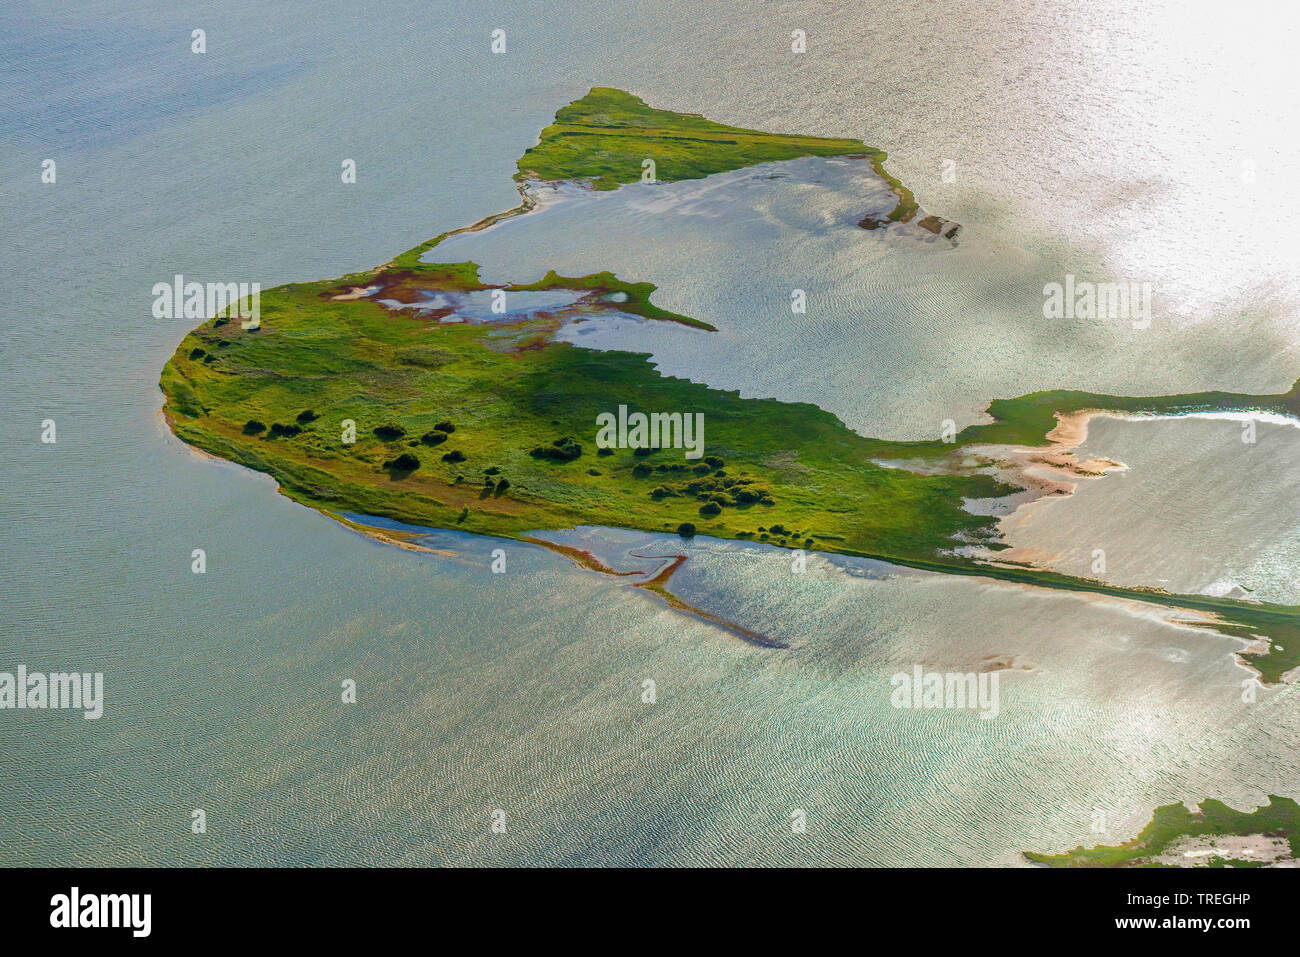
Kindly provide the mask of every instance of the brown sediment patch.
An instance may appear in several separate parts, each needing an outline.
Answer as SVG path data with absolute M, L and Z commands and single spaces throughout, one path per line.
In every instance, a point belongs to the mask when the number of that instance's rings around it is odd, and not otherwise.
M 1072 412 L 1055 412 L 1057 423 L 1047 434 L 1046 438 L 1049 443 L 1075 449 L 1087 439 L 1089 421 L 1104 410 L 1086 409 Z
M 348 292 L 329 297 L 335 301 L 352 301 L 363 298 L 367 298 L 379 290 L 379 286 L 354 286 Z
M 767 648 L 789 648 L 788 644 L 755 631 L 686 603 L 667 588 L 672 575 L 686 562 L 688 556 L 679 554 L 663 556 L 628 552 L 633 557 L 651 560 L 663 560 L 663 564 L 649 577 L 632 585 L 655 595 L 672 608 L 720 627 L 751 643 Z M 620 577 L 636 576 L 646 574 L 638 571 L 619 571 L 606 564 L 589 551 L 529 536 L 521 536 L 522 540 L 554 551 L 570 559 L 581 567 L 608 575 Z
M 978 670 L 982 673 L 988 673 L 1008 671 L 1034 672 L 1038 670 L 1034 665 L 1024 662 L 1016 655 L 1005 654 L 1001 655 L 990 655 L 981 660 Z
M 653 555 L 644 555 L 639 553 L 629 552 L 631 556 L 651 560 L 671 559 L 662 565 L 659 571 L 651 577 L 639 583 L 637 587 L 644 587 L 654 590 L 663 590 L 674 573 L 688 558 L 684 555 L 661 556 Z
M 885 183 L 899 200 L 894 209 L 882 215 L 869 213 L 857 223 L 860 228 L 871 230 L 886 228 L 890 225 L 912 223 L 934 234 L 955 242 L 961 227 L 957 224 L 932 214 L 917 217 L 924 212 L 916 201 L 913 193 L 899 180 L 887 172 L 883 167 L 884 153 L 869 153 L 865 154 L 850 154 L 847 158 L 868 160 L 877 176 Z
M 917 220 L 916 225 L 934 234 L 954 241 L 961 228 L 959 224 L 953 223 L 936 215 L 931 214 Z
M 380 303 L 385 300 L 400 304 L 400 308 L 388 307 L 395 312 L 401 312 L 403 307 L 419 307 L 420 318 L 435 320 L 451 315 L 454 310 L 450 307 L 432 307 L 429 300 L 420 298 L 420 292 L 443 292 L 445 284 L 432 277 L 421 275 L 409 270 L 394 270 L 384 269 L 377 272 L 369 283 L 364 286 L 349 286 L 343 294 L 331 294 L 334 289 L 328 289 L 321 293 L 321 297 L 336 301 L 355 301 L 363 298 L 371 302 Z
M 1113 471 L 1125 470 L 1127 466 L 1120 462 L 1102 457 L 1080 460 L 1075 457 L 1075 450 L 1087 440 L 1089 420 L 1105 410 L 1089 409 L 1065 413 L 1056 412 L 1056 424 L 1046 435 L 1047 447 L 998 445 L 969 447 L 965 451 L 990 464 L 997 470 L 999 481 L 1021 487 L 1028 495 L 1028 500 L 1021 502 L 998 521 L 1000 538 L 1005 544 L 1028 516 L 1030 507 L 1044 500 L 1072 495 L 1080 480 L 1099 478 Z M 995 552 L 989 552 L 982 557 L 993 565 L 1049 567 L 1058 556 L 1047 556 L 1039 549 L 1027 546 L 1014 546 Z
M 1101 458 L 1078 460 L 1074 451 L 1088 439 L 1088 421 L 1103 411 L 1090 408 L 1076 412 L 1056 412 L 1057 422 L 1047 435 L 1048 446 L 1019 446 L 997 445 L 967 447 L 966 452 L 994 465 L 1000 473 L 997 478 L 1034 494 L 1034 500 L 1072 494 L 1079 479 L 1099 479 L 1107 473 L 1126 469 L 1127 465 L 1112 459 Z
M 1259 656 L 1267 654 L 1271 650 L 1272 644 L 1268 638 L 1260 638 L 1244 648 L 1240 650 L 1240 654 L 1251 656 Z
M 1037 481 L 1025 486 L 1031 488 L 1042 479 L 1043 474 L 1040 470 L 1035 477 L 1029 466 L 1041 465 L 1062 474 L 1066 478 L 1098 478 L 1110 471 L 1127 469 L 1124 464 L 1107 458 L 1097 458 L 1081 461 L 1075 458 L 1075 450 L 1087 440 L 1089 422 L 1095 415 L 1104 414 L 1102 410 L 1091 409 L 1065 413 L 1055 412 L 1057 423 L 1046 435 L 1047 447 L 1001 446 L 985 446 L 985 453 L 1009 461 L 1013 475 L 1017 469 Z M 1073 483 L 1067 483 L 1071 492 L 1074 487 Z
M 1027 461 L 1037 464 L 1045 465 L 1076 477 L 1084 478 L 1099 477 L 1112 470 L 1121 470 L 1126 467 L 1122 463 L 1106 458 L 1097 458 L 1081 461 L 1075 460 L 1071 452 L 1048 452 L 1029 456 Z

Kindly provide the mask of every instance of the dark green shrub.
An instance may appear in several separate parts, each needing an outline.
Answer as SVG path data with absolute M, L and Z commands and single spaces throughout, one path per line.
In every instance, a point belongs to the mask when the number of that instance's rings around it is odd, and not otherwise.
M 419 468 L 420 464 L 420 460 L 415 456 L 409 453 L 404 453 L 399 456 L 385 463 L 385 467 L 393 472 L 409 473 Z
M 582 453 L 582 447 L 571 437 L 566 436 L 556 440 L 550 446 L 539 446 L 531 450 L 529 454 L 535 458 L 558 462 L 567 462 L 578 458 Z
M 384 441 L 393 441 L 400 438 L 406 434 L 405 429 L 399 425 L 389 424 L 384 424 L 374 429 L 373 434 L 380 439 Z
M 296 416 L 296 420 L 300 423 L 304 424 L 309 423 L 320 417 L 312 410 L 308 409 L 301 412 Z
M 679 535 L 685 538 L 689 538 L 695 535 L 696 527 L 691 522 L 684 522 L 679 525 L 677 530 Z
M 448 436 L 442 432 L 430 431 L 421 436 L 420 441 L 425 444 L 435 446 L 446 441 Z
M 258 420 L 248 420 L 242 430 L 244 435 L 256 435 L 266 430 L 266 425 Z
M 453 449 L 441 457 L 443 461 L 455 463 L 465 461 L 466 457 L 464 453 L 458 449 Z
M 711 516 L 721 513 L 721 508 L 716 502 L 710 501 L 700 507 L 700 515 Z

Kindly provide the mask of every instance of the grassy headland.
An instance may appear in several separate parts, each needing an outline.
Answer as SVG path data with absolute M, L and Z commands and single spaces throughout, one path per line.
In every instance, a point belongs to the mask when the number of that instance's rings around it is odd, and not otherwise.
M 663 182 L 693 179 L 763 163 L 809 156 L 866 155 L 883 161 L 885 154 L 857 140 L 768 133 L 724 125 L 695 114 L 685 114 L 651 108 L 640 98 L 621 90 L 597 86 L 583 97 L 558 110 L 554 123 L 541 132 L 538 144 L 525 152 L 519 161 L 517 179 L 588 180 L 594 188 L 606 190 L 641 179 L 644 159 L 654 160 L 656 180 Z

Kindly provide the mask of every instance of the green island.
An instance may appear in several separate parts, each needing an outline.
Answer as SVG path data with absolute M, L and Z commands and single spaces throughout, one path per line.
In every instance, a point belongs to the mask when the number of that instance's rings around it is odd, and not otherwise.
M 657 178 L 664 182 L 697 178 L 754 165 L 808 156 L 849 156 L 869 160 L 875 173 L 889 185 L 900 201 L 885 217 L 863 219 L 864 228 L 878 228 L 889 223 L 910 221 L 920 209 L 911 191 L 883 168 L 887 154 L 858 140 L 776 134 L 718 124 L 701 116 L 651 108 L 639 98 L 619 89 L 596 87 L 580 99 L 556 111 L 555 123 L 543 130 L 538 144 L 525 152 L 518 162 L 517 179 L 565 180 L 581 178 L 597 189 L 608 190 L 641 179 L 644 160 L 654 160 Z M 922 223 L 932 231 L 938 232 L 936 217 Z
M 1058 855 L 1024 852 L 1026 860 L 1049 867 L 1172 867 L 1190 859 L 1204 867 L 1259 867 L 1272 862 L 1300 859 L 1300 806 L 1292 799 L 1270 795 L 1268 804 L 1250 812 L 1238 811 L 1216 800 L 1206 799 L 1194 812 L 1179 802 L 1157 808 L 1150 823 L 1133 839 L 1115 846 L 1078 847 Z M 1258 838 L 1253 842 L 1231 842 L 1222 839 L 1233 838 Z
M 682 324 L 682 335 L 708 335 L 712 325 L 653 306 L 654 287 L 605 273 L 490 286 L 480 280 L 477 264 L 424 262 L 447 232 L 370 271 L 327 280 L 284 285 L 260 294 L 260 328 L 246 328 L 231 315 L 214 315 L 186 336 L 161 373 L 165 419 L 190 446 L 274 476 L 283 494 L 336 517 L 348 511 L 417 525 L 532 541 L 531 532 L 588 525 L 705 535 L 886 560 L 904 566 L 1111 596 L 1204 613 L 1194 624 L 1244 638 L 1266 637 L 1268 650 L 1248 657 L 1266 682 L 1300 664 L 1300 608 L 1107 584 L 1028 566 L 975 560 L 953 552 L 962 543 L 1000 550 L 995 520 L 966 511 L 963 500 L 1004 495 L 1019 490 L 960 463 L 964 447 L 995 444 L 1044 445 L 1058 414 L 1093 409 L 1167 414 L 1230 409 L 1300 413 L 1300 384 L 1276 397 L 1223 393 L 1137 398 L 1054 391 L 991 402 L 992 423 L 968 427 L 952 442 L 893 442 L 861 436 L 815 405 L 754 398 L 659 374 L 644 353 L 585 350 L 555 338 L 564 324 L 611 316 Z M 598 87 L 561 111 L 520 161 L 521 206 L 466 228 L 479 229 L 532 208 L 527 186 L 538 179 L 582 181 L 602 190 L 639 179 L 644 158 L 655 158 L 657 180 L 689 179 L 784 158 L 839 155 L 865 158 L 882 174 L 884 153 L 855 140 L 766 134 L 648 107 L 630 94 Z M 596 417 L 624 405 L 641 413 L 702 413 L 707 426 L 707 454 L 688 460 L 680 449 L 596 449 Z M 497 294 L 512 302 L 542 296 L 544 304 L 476 322 L 472 314 Z M 900 183 L 891 221 L 907 220 L 917 208 Z M 881 461 L 918 463 L 922 468 L 882 466 Z M 650 590 L 671 597 L 661 580 Z

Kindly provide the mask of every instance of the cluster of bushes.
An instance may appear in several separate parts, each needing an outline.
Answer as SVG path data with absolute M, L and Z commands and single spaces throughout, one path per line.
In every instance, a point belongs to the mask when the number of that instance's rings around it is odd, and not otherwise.
M 443 420 L 435 425 L 434 429 L 407 443 L 410 447 L 417 447 L 421 444 L 435 447 L 445 442 L 456 427 L 450 420 Z M 417 469 L 421 464 L 419 458 L 414 454 L 407 452 L 383 463 L 383 468 L 398 473 L 409 473 Z M 400 425 L 387 423 L 373 429 L 373 434 L 382 441 L 390 442 L 406 437 L 406 429 Z M 465 452 L 453 449 L 442 455 L 442 461 L 454 463 L 466 461 Z
M 716 456 L 708 456 L 698 463 L 693 465 L 686 463 L 662 463 L 654 466 L 653 471 L 663 473 L 689 473 L 699 475 L 703 475 L 715 470 L 721 470 L 725 464 L 724 460 Z M 718 471 L 714 474 L 725 476 L 725 472 Z M 602 450 L 603 455 L 607 450 Z M 636 450 L 636 455 L 641 450 Z M 638 474 L 647 474 L 643 472 Z
M 320 417 L 312 410 L 308 409 L 301 412 L 296 416 L 297 423 L 306 424 L 316 420 Z
M 811 531 L 801 533 L 797 530 L 790 530 L 779 524 L 775 524 L 770 528 L 758 527 L 759 541 L 766 541 L 773 537 L 782 539 L 780 544 L 784 545 L 787 538 L 793 539 L 797 542 L 799 538 L 803 537 L 805 546 L 811 547 L 815 544 Z
M 543 459 L 556 462 L 568 462 L 576 459 L 582 455 L 581 445 L 569 435 L 556 440 L 550 445 L 537 446 L 528 453 L 535 459 Z
M 291 437 L 301 434 L 301 427 L 291 424 L 273 423 L 270 427 L 269 434 L 270 438 Z M 242 431 L 244 435 L 255 436 L 267 431 L 267 427 L 262 421 L 251 419 L 244 424 Z
M 707 478 L 695 479 L 675 488 L 667 485 L 659 485 L 650 491 L 650 496 L 657 500 L 671 496 L 692 496 L 700 500 L 713 503 L 720 507 L 757 504 L 774 505 L 774 501 L 769 490 L 757 484 L 755 479 L 746 477 L 728 477 L 723 474 L 716 474 Z M 633 476 L 644 477 L 652 471 L 642 463 L 633 469 Z
M 435 425 L 434 429 L 430 430 L 421 436 L 419 441 L 425 445 L 436 446 L 444 443 L 455 430 L 454 424 L 448 420 L 443 420 Z
M 420 441 L 429 445 L 436 445 L 446 441 L 450 433 L 455 431 L 455 425 L 448 420 L 443 420 L 435 425 L 433 430 L 422 435 Z M 406 430 L 402 426 L 394 424 L 383 424 L 373 430 L 374 434 L 383 441 L 394 441 L 406 435 Z M 313 412 L 311 417 L 315 417 Z
M 723 507 L 761 504 L 770 506 L 775 504 L 770 491 L 749 477 L 730 477 L 723 469 L 725 461 L 719 456 L 708 456 L 696 465 L 677 463 L 665 463 L 653 467 L 646 463 L 639 463 L 632 468 L 633 477 L 643 478 L 655 473 L 687 473 L 700 476 L 679 486 L 660 484 L 649 491 L 650 497 L 657 501 L 670 497 L 685 496 L 694 497 L 702 502 L 700 513 L 706 516 L 719 515 Z M 704 476 L 712 470 L 712 475 Z
M 722 507 L 758 504 L 769 506 L 776 505 L 769 491 L 762 487 L 738 484 L 731 486 L 718 487 L 720 483 L 713 481 L 695 481 L 687 484 L 682 490 L 707 503 L 702 510 L 702 514 L 717 514 Z M 753 483 L 752 479 L 733 480 L 737 482 Z
M 484 470 L 484 481 L 483 479 L 484 490 L 483 497 L 494 493 L 498 496 L 502 494 L 512 485 L 504 475 L 498 480 L 494 479 L 495 475 L 499 474 L 501 470 L 494 466 Z

